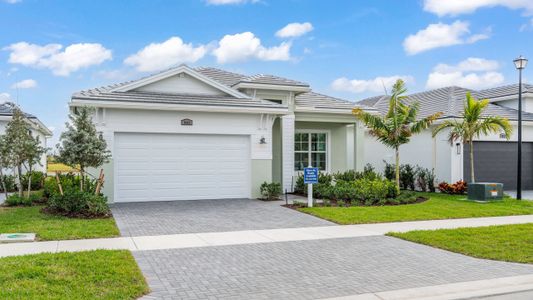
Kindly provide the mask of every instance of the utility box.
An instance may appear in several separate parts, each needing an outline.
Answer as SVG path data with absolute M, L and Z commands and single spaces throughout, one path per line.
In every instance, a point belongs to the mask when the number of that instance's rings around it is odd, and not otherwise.
M 468 199 L 471 200 L 481 201 L 502 200 L 503 198 L 503 185 L 504 184 L 500 183 L 475 182 L 477 183 L 470 183 L 467 185 L 468 195 Z

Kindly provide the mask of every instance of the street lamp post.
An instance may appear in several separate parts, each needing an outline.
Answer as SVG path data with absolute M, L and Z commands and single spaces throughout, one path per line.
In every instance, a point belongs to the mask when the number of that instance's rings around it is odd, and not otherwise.
M 513 61 L 516 68 L 519 72 L 518 102 L 518 151 L 517 156 L 518 154 L 517 161 L 517 189 L 516 198 L 520 200 L 522 197 L 522 186 L 521 182 L 522 168 L 522 111 L 522 70 L 526 67 L 528 60 L 522 56 L 520 56 Z

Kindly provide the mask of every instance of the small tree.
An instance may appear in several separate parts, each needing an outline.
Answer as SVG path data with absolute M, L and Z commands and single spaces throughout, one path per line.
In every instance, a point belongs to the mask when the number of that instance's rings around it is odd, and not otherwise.
M 80 190 L 84 190 L 83 186 L 87 167 L 92 167 L 96 168 L 109 161 L 110 153 L 107 149 L 107 144 L 100 133 L 98 133 L 92 121 L 92 114 L 95 109 L 88 107 L 79 107 L 74 112 L 69 115 L 70 122 L 65 123 L 67 130 L 60 135 L 60 144 L 58 145 L 59 161 L 74 168 L 78 168 L 80 172 Z
M 16 106 L 12 104 L 13 110 L 12 118 L 7 125 L 5 135 L 5 142 L 8 149 L 6 153 L 11 166 L 15 167 L 16 180 L 19 196 L 23 197 L 22 174 L 22 169 L 28 157 L 28 152 L 35 152 L 31 148 L 34 144 L 34 139 L 31 135 L 31 128 L 22 111 Z
M 7 186 L 6 184 L 3 170 L 11 167 L 10 152 L 10 148 L 9 148 L 4 135 L 0 135 L 0 179 L 5 195 L 6 200 L 8 196 Z
M 32 176 L 33 168 L 36 164 L 41 165 L 41 156 L 48 150 L 44 147 L 42 147 L 38 136 L 34 137 L 30 136 L 30 138 L 25 141 L 24 149 L 25 161 L 24 165 L 28 173 L 28 198 L 31 192 Z
M 389 108 L 386 116 L 379 116 L 365 112 L 359 108 L 353 109 L 353 115 L 370 129 L 369 133 L 386 146 L 393 148 L 395 151 L 395 178 L 397 189 L 400 190 L 400 162 L 399 147 L 409 142 L 412 136 L 428 128 L 442 113 L 436 113 L 424 118 L 418 119 L 419 104 L 415 102 L 409 106 L 404 102 L 406 90 L 403 80 L 400 79 L 393 85 L 392 94 L 389 101 Z
M 450 143 L 460 140 L 465 144 L 469 144 L 471 182 L 475 182 L 474 162 L 473 139 L 482 135 L 486 135 L 490 133 L 496 133 L 503 131 L 505 137 L 509 140 L 512 133 L 512 127 L 507 119 L 499 116 L 490 116 L 482 117 L 483 112 L 489 104 L 489 100 L 477 100 L 468 92 L 466 95 L 466 99 L 464 105 L 464 110 L 462 114 L 462 120 L 448 120 L 439 125 L 433 132 L 433 136 L 435 136 L 444 129 L 450 129 L 448 137 Z

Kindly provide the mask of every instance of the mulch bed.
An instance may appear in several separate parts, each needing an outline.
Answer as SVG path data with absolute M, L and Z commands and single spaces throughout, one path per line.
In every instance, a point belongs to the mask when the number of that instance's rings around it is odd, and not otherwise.
M 43 207 L 40 212 L 51 215 L 62 216 L 70 218 L 87 219 L 105 219 L 113 217 L 111 212 L 105 215 L 93 215 L 86 213 L 70 213 L 54 210 L 47 207 Z

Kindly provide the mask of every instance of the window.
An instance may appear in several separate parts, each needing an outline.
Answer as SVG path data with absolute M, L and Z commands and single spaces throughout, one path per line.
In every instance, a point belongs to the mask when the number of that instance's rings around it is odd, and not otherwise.
M 301 171 L 310 164 L 314 167 L 318 167 L 320 171 L 325 171 L 327 167 L 327 133 L 295 133 L 295 171 Z

